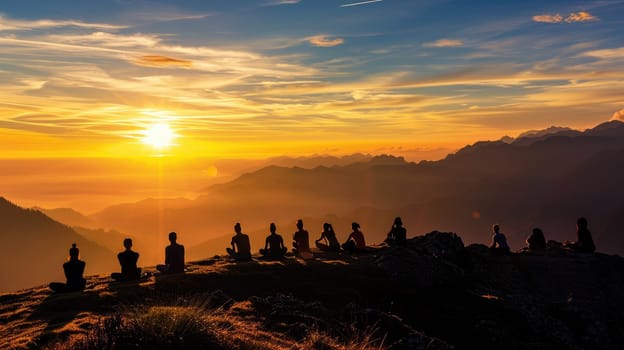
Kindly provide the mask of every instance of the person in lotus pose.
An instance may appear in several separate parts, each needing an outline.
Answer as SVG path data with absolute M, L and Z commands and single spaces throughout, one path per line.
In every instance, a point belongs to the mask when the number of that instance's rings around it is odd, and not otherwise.
M 306 259 L 312 258 L 313 256 L 310 250 L 309 241 L 309 235 L 308 231 L 303 229 L 303 223 L 301 219 L 299 219 L 296 225 L 298 229 L 293 236 L 293 253 L 296 255 Z
M 283 259 L 287 249 L 284 245 L 282 236 L 276 233 L 276 226 L 273 222 L 270 225 L 270 235 L 266 237 L 265 244 L 265 249 L 260 249 L 260 253 L 264 258 L 272 260 L 278 260 Z
M 543 233 L 541 229 L 537 228 L 534 228 L 531 235 L 527 238 L 526 242 L 528 250 L 532 250 L 533 251 L 538 250 L 542 250 L 546 249 L 546 241 Z
M 401 225 L 403 225 L 402 221 L 400 217 L 396 217 L 393 224 L 391 229 L 387 236 L 386 243 L 391 246 L 404 246 L 407 244 L 406 235 L 406 229 Z
M 69 250 L 69 261 L 63 264 L 63 268 L 66 279 L 66 283 L 54 282 L 50 283 L 49 288 L 58 293 L 77 291 L 82 291 L 86 286 L 86 281 L 83 276 L 86 264 L 85 262 L 79 259 L 79 249 L 77 248 L 74 242 Z
M 319 239 L 315 240 L 316 247 L 322 251 L 332 251 L 337 252 L 341 250 L 340 245 L 336 237 L 336 235 L 331 224 L 325 222 L 323 226 L 323 231 Z M 324 240 L 326 242 L 321 242 Z
M 356 222 L 352 222 L 352 232 L 347 239 L 347 241 L 341 247 L 346 251 L 352 253 L 362 252 L 366 251 L 366 246 L 365 239 L 363 234 L 360 230 L 360 225 Z
M 238 261 L 251 261 L 251 252 L 250 241 L 248 235 L 242 233 L 242 231 L 240 223 L 235 223 L 234 229 L 236 234 L 232 237 L 231 244 L 232 248 L 226 248 L 227 253 L 233 258 Z
M 157 265 L 157 270 L 165 274 L 183 273 L 185 268 L 185 253 L 184 246 L 177 243 L 177 232 L 170 232 L 168 237 L 171 244 L 165 248 L 165 264 Z
M 582 253 L 592 253 L 596 250 L 593 240 L 592 235 L 588 228 L 588 223 L 586 218 L 582 217 L 577 219 L 577 242 L 570 242 L 568 241 L 564 242 L 564 246 L 572 249 L 577 252 Z
M 505 255 L 510 255 L 510 249 L 507 243 L 506 236 L 500 232 L 500 228 L 498 224 L 494 224 L 492 227 L 493 234 L 492 237 L 492 241 L 490 247 L 490 252 L 494 255 L 498 256 Z
M 125 250 L 118 254 L 118 258 L 121 268 L 121 273 L 112 273 L 111 278 L 118 281 L 123 281 L 134 280 L 140 278 L 141 274 L 141 269 L 137 267 L 137 263 L 139 256 L 139 254 L 131 249 L 133 244 L 132 239 L 126 238 L 123 243 Z

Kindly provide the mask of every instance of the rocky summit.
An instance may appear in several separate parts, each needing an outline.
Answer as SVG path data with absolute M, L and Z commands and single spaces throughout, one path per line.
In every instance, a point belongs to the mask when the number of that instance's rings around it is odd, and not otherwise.
M 282 261 L 265 261 L 254 258 L 253 262 L 237 263 L 221 256 L 189 263 L 185 274 L 151 277 L 132 282 L 113 283 L 108 276 L 90 276 L 85 292 L 53 294 L 43 286 L 0 295 L 0 348 L 17 349 L 155 349 L 531 349 L 624 349 L 624 258 L 602 254 L 578 254 L 556 247 L 539 252 L 518 252 L 509 256 L 493 257 L 484 245 L 465 246 L 459 236 L 452 233 L 433 232 L 407 240 L 407 247 L 375 247 L 365 254 L 356 255 L 316 252 L 313 261 L 290 257 Z

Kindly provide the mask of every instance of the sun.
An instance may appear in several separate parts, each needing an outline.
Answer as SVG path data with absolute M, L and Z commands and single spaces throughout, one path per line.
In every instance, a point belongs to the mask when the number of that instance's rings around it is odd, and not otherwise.
M 176 137 L 176 135 L 169 125 L 164 123 L 158 123 L 152 125 L 143 132 L 144 136 L 142 140 L 143 143 L 152 146 L 152 147 L 160 150 L 169 147 L 173 145 L 173 142 Z

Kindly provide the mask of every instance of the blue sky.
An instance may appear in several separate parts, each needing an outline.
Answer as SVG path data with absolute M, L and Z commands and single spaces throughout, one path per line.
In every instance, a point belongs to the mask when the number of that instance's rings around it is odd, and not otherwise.
M 418 159 L 419 150 L 450 149 L 482 139 L 495 139 L 509 133 L 512 137 L 525 130 L 560 125 L 585 128 L 624 114 L 624 37 L 622 32 L 624 1 L 411 1 L 385 0 L 353 5 L 359 1 L 313 0 L 289 1 L 149 1 L 119 0 L 97 1 L 23 1 L 4 1 L 0 6 L 0 94 L 5 103 L 0 103 L 0 135 L 5 133 L 4 155 L 39 152 L 37 146 L 62 155 L 82 144 L 83 155 L 122 152 L 124 142 L 136 141 L 151 122 L 167 122 L 194 150 L 217 146 L 229 155 L 259 151 L 258 155 L 297 153 L 399 150 Z M 243 142 L 256 142 L 245 150 L 231 145 Z M 260 146 L 266 139 L 282 141 Z M 19 143 L 26 138 L 29 148 Z

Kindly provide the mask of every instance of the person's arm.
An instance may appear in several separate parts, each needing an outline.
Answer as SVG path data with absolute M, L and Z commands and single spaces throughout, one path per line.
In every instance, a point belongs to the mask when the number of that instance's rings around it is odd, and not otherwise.
M 171 264 L 171 260 L 169 247 L 168 246 L 165 250 L 165 263 L 166 265 L 170 265 Z
M 279 247 L 280 249 L 284 249 L 285 248 L 283 240 L 283 239 L 280 235 L 279 240 Z
M 265 240 L 265 248 L 263 249 L 268 250 L 269 242 L 269 238 L 268 236 Z
M 235 239 L 234 236 L 231 240 L 231 244 L 232 250 L 236 251 L 235 243 Z
M 183 266 L 184 268 L 185 262 L 185 249 L 183 245 L 181 245 L 181 258 Z
M 321 233 L 320 239 L 319 237 L 316 241 L 315 239 L 315 242 L 319 242 L 325 238 L 326 238 L 325 235 L 325 231 L 324 231 L 322 232 Z
M 491 248 L 495 248 L 496 246 L 496 235 L 493 235 L 492 237 L 492 241 L 490 247 Z

